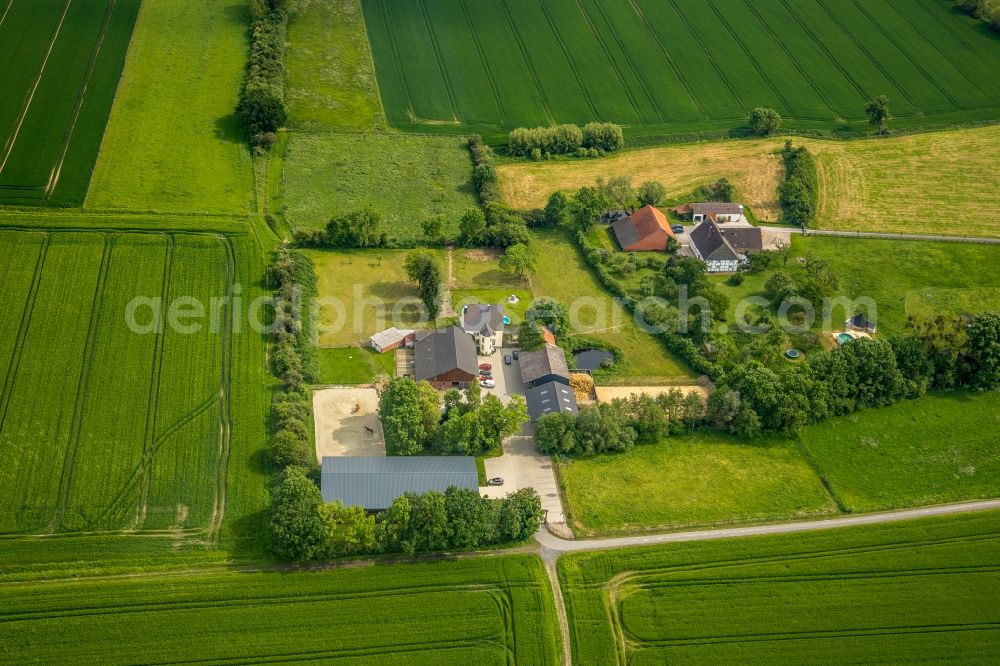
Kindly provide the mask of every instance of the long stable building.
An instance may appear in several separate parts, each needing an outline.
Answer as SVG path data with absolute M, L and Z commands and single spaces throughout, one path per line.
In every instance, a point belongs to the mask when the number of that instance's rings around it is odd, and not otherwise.
M 432 490 L 443 492 L 453 486 L 478 492 L 478 477 L 475 459 L 470 456 L 341 456 L 322 458 L 321 486 L 324 502 L 340 501 L 344 506 L 360 506 L 369 511 L 381 511 L 389 508 L 395 499 L 408 492 L 420 493 Z

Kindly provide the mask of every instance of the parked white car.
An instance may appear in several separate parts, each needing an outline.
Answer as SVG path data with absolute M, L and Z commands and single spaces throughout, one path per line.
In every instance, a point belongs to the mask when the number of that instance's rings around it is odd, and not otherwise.
M 482 388 L 490 389 L 495 388 L 496 384 L 493 379 L 483 379 L 480 383 Z

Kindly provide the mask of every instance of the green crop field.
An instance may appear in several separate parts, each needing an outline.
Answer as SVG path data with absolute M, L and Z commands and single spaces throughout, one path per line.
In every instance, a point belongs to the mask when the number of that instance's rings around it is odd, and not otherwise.
M 733 663 L 785 663 L 922 662 L 991 663 L 1000 630 L 1000 512 L 974 514 L 813 533 L 714 541 L 564 556 L 558 566 L 569 619 L 574 664 Z
M 828 129 L 864 129 L 864 102 L 882 93 L 891 98 L 899 126 L 996 119 L 1000 110 L 1000 88 L 995 81 L 1000 62 L 1000 42 L 975 20 L 956 11 L 945 0 L 765 0 L 714 0 L 703 2 L 648 0 L 505 0 L 494 3 L 459 0 L 363 0 L 363 7 L 387 119 L 396 127 L 421 131 L 496 132 L 519 126 L 603 120 L 630 126 L 635 134 L 741 127 L 749 110 L 757 106 L 773 107 L 794 126 Z
M 336 215 L 364 208 L 372 208 L 382 213 L 386 222 L 386 232 L 393 237 L 411 243 L 422 239 L 421 222 L 429 217 L 442 216 L 446 219 L 445 234 L 453 239 L 457 234 L 459 220 L 464 213 L 478 204 L 471 183 L 472 169 L 471 157 L 464 141 L 453 137 L 404 136 L 379 133 L 360 134 L 337 132 L 296 133 L 290 138 L 282 182 L 286 219 L 296 228 L 322 227 Z
M 165 211 L 191 211 L 243 213 L 253 210 L 254 186 L 250 154 L 234 114 L 240 87 L 245 75 L 249 6 L 244 0 L 160 0 L 142 5 L 117 96 L 86 203 L 89 208 Z
M 356 664 L 556 664 L 558 660 L 558 632 L 551 593 L 540 559 L 532 556 L 512 556 L 427 564 L 408 564 L 317 573 L 208 573 L 109 580 L 26 583 L 6 590 L 0 625 L 0 642 L 10 663 L 79 663 L 112 664 L 194 661 L 210 663 L 317 661 Z
M 0 217 L 0 251 L 7 257 L 0 269 L 8 300 L 0 316 L 0 481 L 6 489 L 0 502 L 0 534 L 169 529 L 192 537 L 219 540 L 224 518 L 244 519 L 261 508 L 266 491 L 255 455 L 264 439 L 265 420 L 263 338 L 246 323 L 246 304 L 261 293 L 262 258 L 258 244 L 243 233 L 193 232 L 166 228 L 163 220 L 106 217 L 13 215 Z M 126 324 L 135 298 L 148 299 L 132 313 L 137 329 Z M 59 224 L 68 219 L 88 220 L 90 227 Z M 161 332 L 154 323 L 154 308 L 160 312 Z
M 655 444 L 637 446 L 625 453 L 615 453 L 570 460 L 560 464 L 559 472 L 571 525 L 578 534 L 600 535 L 658 529 L 672 529 L 807 518 L 836 513 L 837 507 L 824 489 L 819 478 L 793 443 L 750 444 L 730 437 L 709 433 L 699 433 L 694 435 L 667 438 Z
M 5 52 L 4 76 L 0 80 L 0 204 L 55 205 L 77 205 L 83 202 L 111 108 L 141 0 L 96 0 L 73 3 L 62 0 L 37 0 L 18 2 L 0 2 L 0 40 Z

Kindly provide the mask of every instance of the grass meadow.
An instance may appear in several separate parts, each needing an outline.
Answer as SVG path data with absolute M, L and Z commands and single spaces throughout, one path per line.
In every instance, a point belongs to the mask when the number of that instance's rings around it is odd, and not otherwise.
M 457 235 L 459 218 L 468 210 L 478 205 L 471 183 L 472 163 L 465 142 L 460 138 L 398 135 L 367 133 L 322 132 L 293 134 L 289 140 L 282 183 L 285 218 L 295 228 L 323 227 L 335 215 L 370 207 L 384 214 L 387 232 L 402 241 L 413 242 L 422 240 L 421 222 L 429 217 L 442 216 L 448 221 L 445 232 L 450 238 Z
M 930 394 L 916 400 L 836 418 L 804 428 L 798 437 L 772 435 L 751 443 L 712 433 L 667 438 L 657 444 L 636 446 L 630 452 L 571 459 L 560 465 L 560 479 L 568 512 L 577 533 L 592 535 L 799 519 L 842 511 L 864 512 L 992 497 L 1000 495 L 1000 457 L 995 446 L 1000 408 L 1000 391 L 981 393 L 954 392 Z
M 386 117 L 396 127 L 421 131 L 501 133 L 514 127 L 601 120 L 627 125 L 632 133 L 666 133 L 743 127 L 748 111 L 757 106 L 773 107 L 794 126 L 838 131 L 866 129 L 864 102 L 884 93 L 891 99 L 898 125 L 923 125 L 994 119 L 1000 106 L 1000 89 L 991 83 L 1000 64 L 1000 42 L 972 18 L 937 0 L 851 2 L 796 0 L 684 2 L 585 0 L 506 0 L 498 4 L 461 1 L 362 0 Z
M 263 262 L 259 246 L 245 235 L 177 230 L 144 231 L 158 222 L 105 216 L 90 219 L 93 229 L 52 226 L 68 216 L 26 216 L 17 217 L 18 231 L 0 224 L 0 245 L 9 259 L 0 270 L 9 300 L 0 317 L 0 480 L 7 489 L 0 507 L 0 534 L 173 530 L 176 536 L 233 544 L 235 538 L 257 539 L 251 528 L 267 494 L 257 453 L 263 442 L 267 407 L 263 339 L 242 321 L 246 313 L 224 303 L 214 310 L 217 326 L 210 325 L 211 300 L 241 292 L 247 303 L 261 293 Z M 124 318 L 134 297 L 160 300 L 162 331 L 155 330 L 153 304 L 135 309 L 135 322 L 148 327 L 144 334 L 129 329 Z M 188 332 L 170 325 L 171 304 L 192 297 L 205 306 L 205 319 L 183 319 L 186 305 L 175 310 L 179 325 L 196 324 Z
M 814 226 L 823 229 L 1000 237 L 1000 223 L 989 212 L 1000 198 L 1000 180 L 980 177 L 992 171 L 1000 143 L 1000 125 L 981 128 L 927 133 L 872 140 L 832 141 L 793 138 L 796 143 L 806 144 L 816 157 L 820 182 L 818 210 Z M 613 176 L 630 175 L 636 185 L 650 179 L 664 182 L 670 197 L 684 196 L 700 186 L 726 176 L 736 185 L 737 195 L 762 222 L 776 221 L 780 216 L 776 190 L 784 172 L 778 154 L 784 139 L 754 139 L 668 146 L 630 151 L 598 159 L 508 163 L 497 166 L 505 201 L 521 209 L 542 207 L 550 193 L 559 190 L 569 192 Z
M 935 394 L 889 407 L 836 418 L 804 430 L 801 437 L 802 446 L 845 507 L 852 511 L 871 511 L 1000 496 L 1000 451 L 997 447 L 997 433 L 1000 429 L 1000 391 L 982 393 L 959 392 Z
M 393 377 L 395 370 L 394 352 L 379 353 L 369 348 L 349 347 L 324 347 L 318 349 L 318 354 L 320 369 L 320 384 L 346 384 L 350 385 L 371 383 L 381 374 Z
M 80 205 L 85 196 L 129 45 L 140 4 L 139 0 L 103 1 L 71 4 L 56 0 L 40 0 L 36 2 L 0 3 L 0 44 L 5 44 L 5 72 L 0 88 L 0 204 L 53 205 Z
M 299 0 L 292 8 L 288 31 L 286 96 L 290 110 L 290 125 L 297 129 L 350 129 L 371 130 L 384 125 L 370 48 L 366 37 L 363 17 L 359 0 Z
M 809 533 L 673 544 L 647 548 L 567 555 L 560 559 L 558 567 L 569 619 L 573 664 L 732 663 L 808 663 L 953 661 L 964 663 L 989 663 L 1000 634 L 997 580 L 1000 569 L 1000 512 L 987 512 Z
M 560 464 L 559 471 L 571 526 L 578 535 L 603 535 L 656 529 L 660 530 L 806 518 L 836 513 L 837 507 L 825 491 L 818 477 L 793 443 L 752 445 L 726 436 L 706 433 L 680 437 L 671 437 L 653 445 L 638 445 L 626 453 L 597 455 L 587 459 L 571 459 Z
M 0 629 L 0 639 L 11 662 L 123 664 L 184 660 L 249 662 L 303 660 L 354 663 L 406 664 L 418 661 L 439 664 L 557 664 L 559 654 L 555 607 L 541 561 L 535 556 L 512 556 L 432 563 L 391 565 L 308 573 L 201 573 L 108 580 L 24 583 L 4 596 L 6 621 Z
M 89 208 L 244 213 L 254 210 L 254 188 L 251 158 L 244 136 L 235 119 L 234 110 L 245 73 L 249 8 L 243 0 L 204 2 L 200 0 L 165 0 L 143 3 L 119 89 L 86 203 Z

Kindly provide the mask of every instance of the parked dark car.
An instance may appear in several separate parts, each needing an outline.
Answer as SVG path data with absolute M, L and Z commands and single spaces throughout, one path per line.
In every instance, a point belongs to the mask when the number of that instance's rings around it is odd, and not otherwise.
M 684 229 L 683 225 L 674 225 L 671 227 L 673 232 L 678 233 L 683 233 Z
M 492 378 L 492 372 L 489 370 L 480 370 L 479 374 L 480 374 L 482 378 Z
M 504 363 L 507 365 L 511 365 L 512 361 L 511 355 L 507 354 L 508 355 L 504 355 Z
M 518 360 L 519 358 L 519 351 L 517 350 L 516 349 L 513 353 L 513 358 L 514 360 Z
M 489 479 L 487 483 L 488 486 L 500 486 L 504 485 L 504 481 L 502 477 L 495 477 Z

